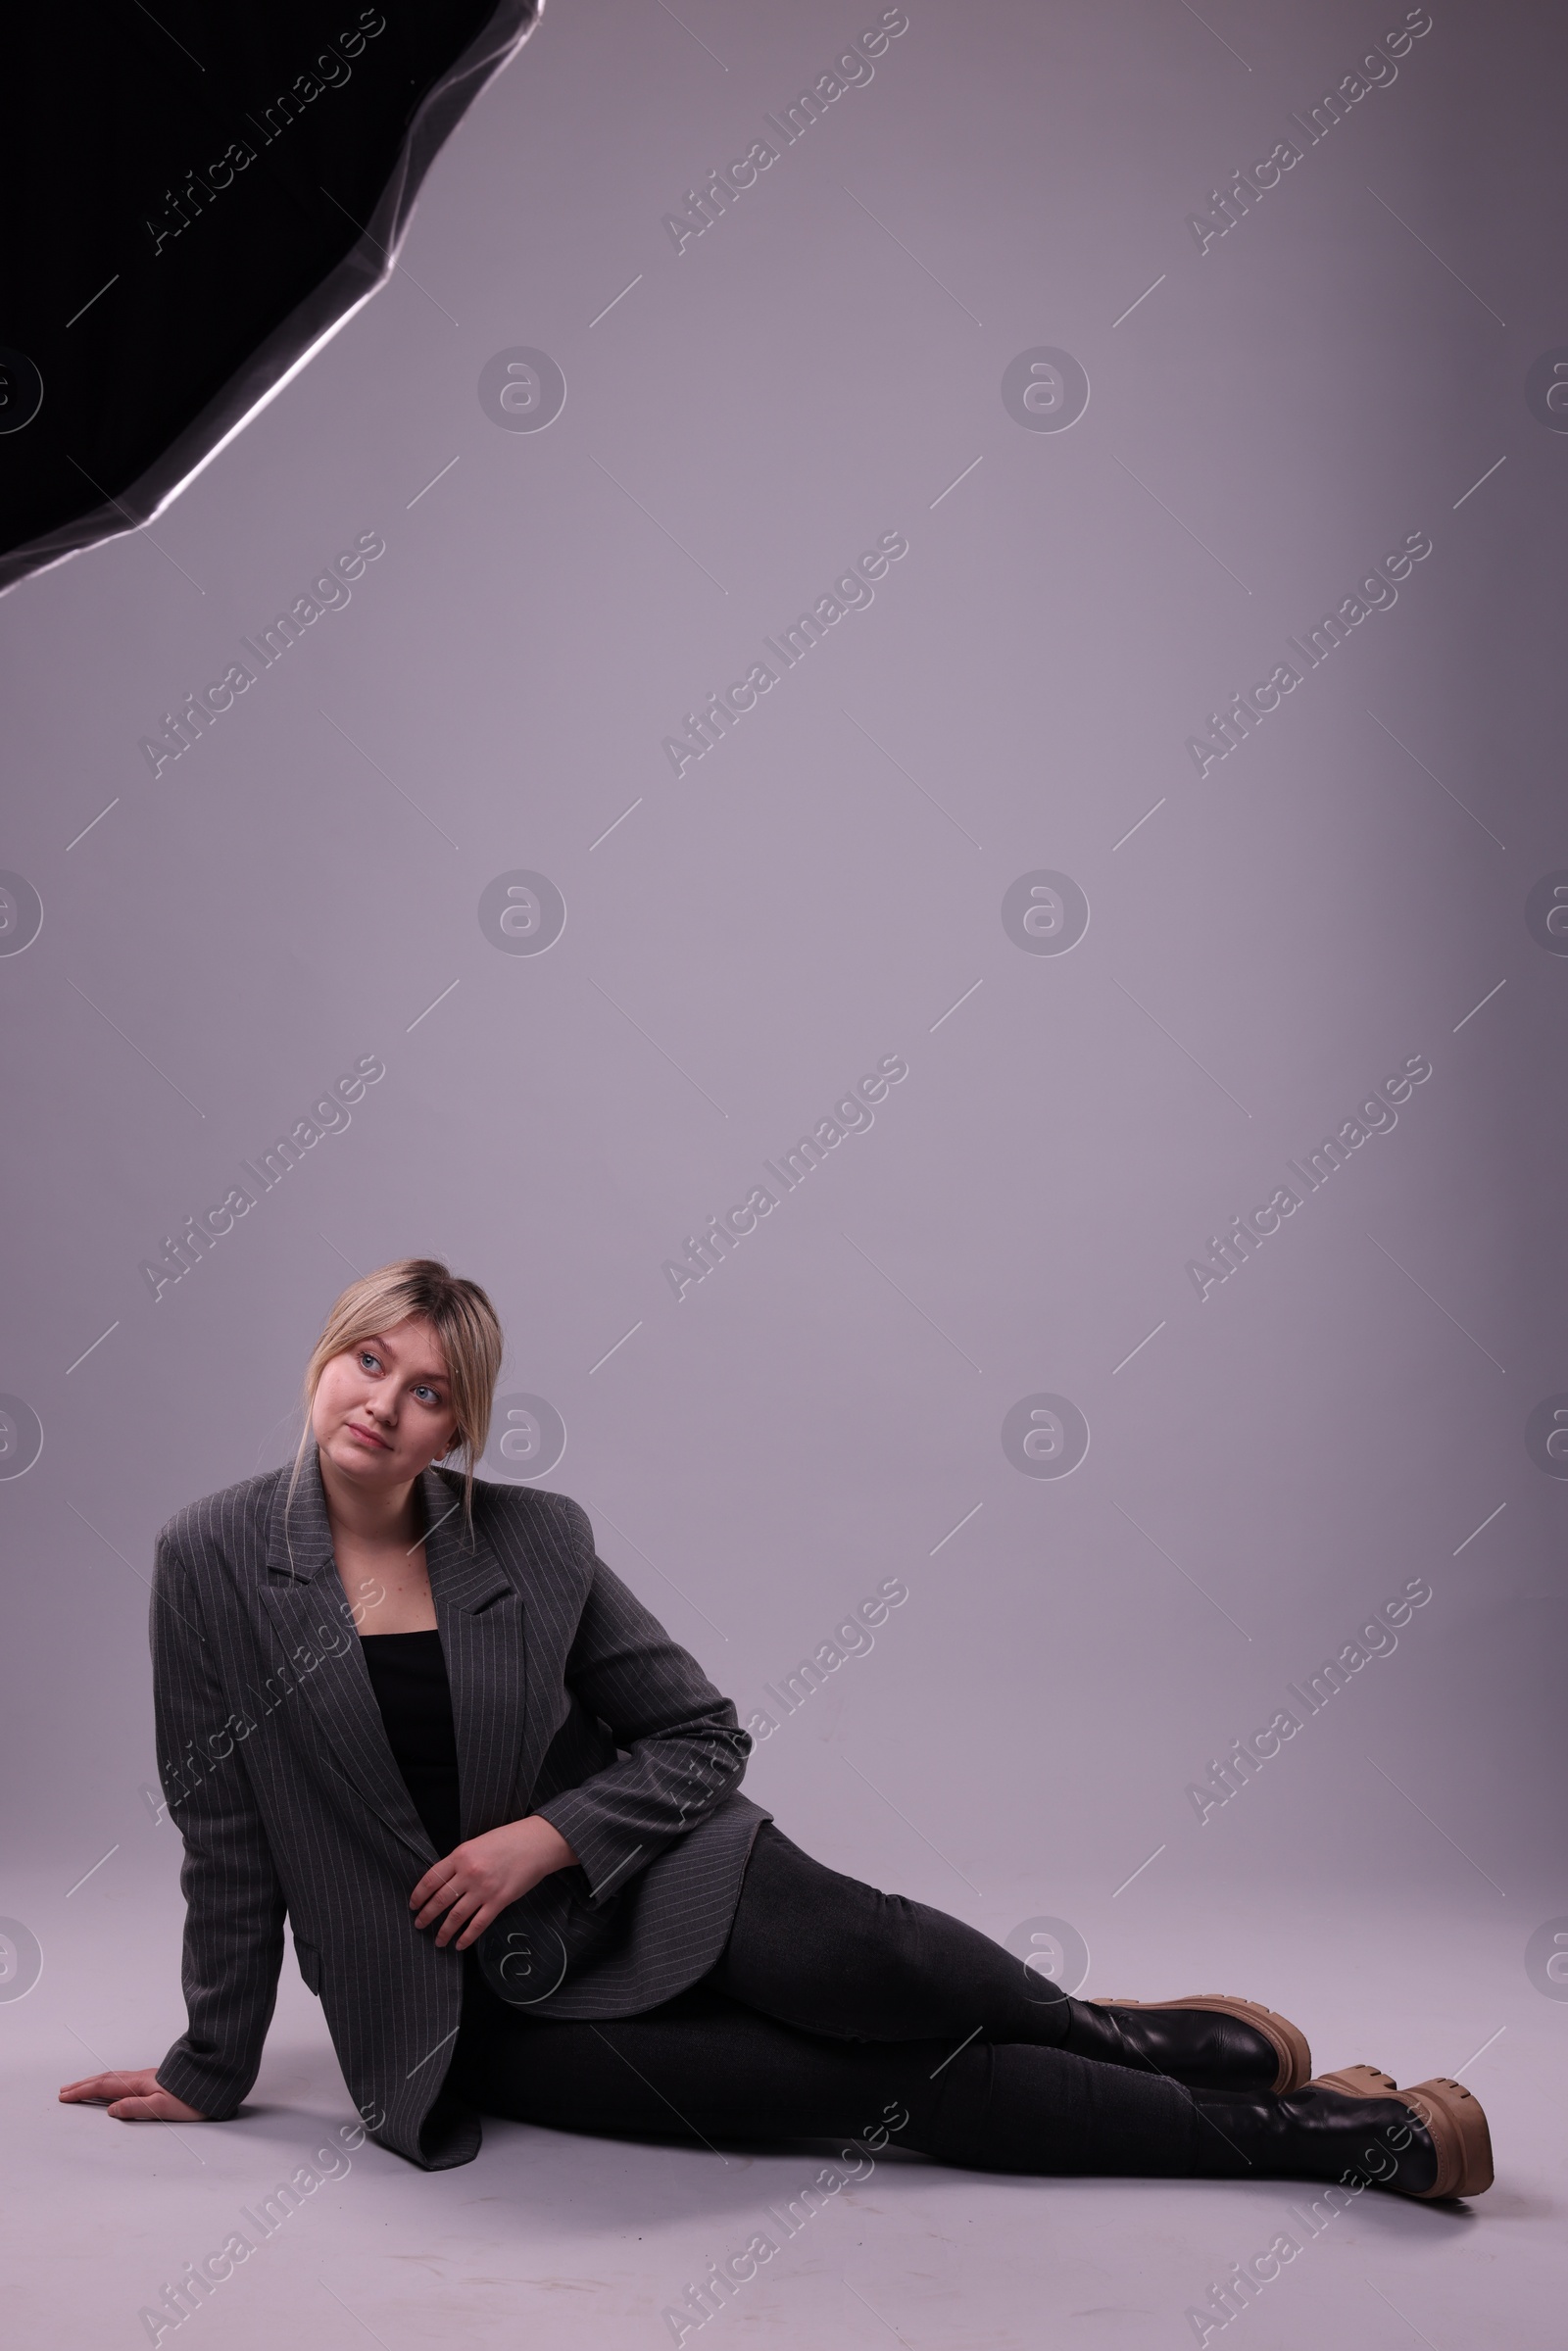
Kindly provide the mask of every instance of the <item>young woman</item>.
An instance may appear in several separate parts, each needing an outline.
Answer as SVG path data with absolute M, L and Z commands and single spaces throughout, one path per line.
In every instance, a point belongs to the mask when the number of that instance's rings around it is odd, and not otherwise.
M 377 2142 L 431 2170 L 473 2159 L 483 2111 L 561 2129 L 705 2143 L 862 2133 L 957 2165 L 1023 2173 L 1356 2180 L 1426 2199 L 1479 2193 L 1493 2179 L 1487 2124 L 1477 2100 L 1453 2081 L 1404 2088 L 1366 2065 L 1312 2080 L 1305 2037 L 1283 2018 L 1239 1997 L 1102 2003 L 1069 1997 L 985 1935 L 940 1911 L 836 1874 L 802 1852 L 738 1787 L 751 1743 L 732 1705 L 596 1554 L 586 1513 L 564 1494 L 475 1481 L 502 1357 L 502 1331 L 485 1293 L 431 1260 L 406 1260 L 354 1283 L 335 1303 L 306 1370 L 307 1426 L 294 1464 L 206 1497 L 175 1516 L 159 1537 L 151 1633 L 162 1785 L 184 1840 L 186 2028 L 158 2068 L 86 2078 L 60 2091 L 124 2120 L 228 2120 L 253 2086 L 274 2003 L 285 1918 L 362 2116 Z

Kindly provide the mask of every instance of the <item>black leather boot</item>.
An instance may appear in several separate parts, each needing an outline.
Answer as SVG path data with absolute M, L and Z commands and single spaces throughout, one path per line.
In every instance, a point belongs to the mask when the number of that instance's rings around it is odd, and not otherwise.
M 1484 2112 L 1472 2093 L 1454 2081 L 1433 2080 L 1402 2091 L 1378 2069 L 1362 2066 L 1318 2078 L 1283 2097 L 1209 2089 L 1196 2090 L 1196 2176 L 1221 2178 L 1292 2178 L 1338 2181 L 1351 2196 L 1372 2184 L 1422 2200 L 1476 2195 L 1493 2183 L 1490 2136 Z
M 1310 2055 L 1305 2036 L 1291 2022 L 1252 2002 L 1232 1996 L 1195 1995 L 1185 2000 L 1156 2003 L 1070 1999 L 1068 2032 L 1061 2045 L 1073 2053 L 1102 2062 L 1159 2073 L 1185 2085 L 1281 2093 L 1297 2088 L 1310 2074 Z

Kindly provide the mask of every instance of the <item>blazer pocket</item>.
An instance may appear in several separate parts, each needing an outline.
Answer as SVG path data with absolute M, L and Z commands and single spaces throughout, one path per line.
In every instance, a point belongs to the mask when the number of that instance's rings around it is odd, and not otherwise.
M 317 1946 L 295 1935 L 293 1938 L 297 1961 L 302 1979 L 313 1995 L 319 1997 L 321 1967 L 320 1955 Z

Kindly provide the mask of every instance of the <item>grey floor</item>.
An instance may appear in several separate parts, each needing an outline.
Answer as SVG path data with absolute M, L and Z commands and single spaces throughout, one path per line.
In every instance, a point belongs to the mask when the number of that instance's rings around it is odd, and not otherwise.
M 1568 2181 L 1560 2124 L 1568 2006 L 1537 1991 L 1522 1963 L 1528 1927 L 1486 1892 L 1440 1911 L 1357 1889 L 1352 1906 L 1260 1900 L 1246 1916 L 1156 1911 L 1128 1926 L 1105 1989 L 1156 1997 L 1202 1987 L 1251 1991 L 1299 2019 L 1321 2068 L 1369 2058 L 1407 2082 L 1461 2069 L 1493 2121 L 1498 2182 L 1473 2205 L 1430 2208 L 1370 2191 L 1309 2237 L 1297 2217 L 1309 2198 L 1294 2185 L 1074 2180 L 969 2175 L 905 2155 L 886 2157 L 813 2210 L 732 2303 L 681 2336 L 833 2350 L 893 2339 L 938 2351 L 1066 2345 L 1149 2348 L 1200 2339 L 1189 2314 L 1228 2273 L 1288 2233 L 1302 2249 L 1222 2333 L 1263 2351 L 1348 2342 L 1367 2351 L 1483 2351 L 1561 2344 Z M 492 2123 L 475 2164 L 429 2176 L 371 2146 L 340 2151 L 354 2115 L 318 2008 L 288 1964 L 262 2077 L 241 2120 L 181 2130 L 112 2125 L 100 2111 L 58 2106 L 56 2085 L 96 2064 L 153 2061 L 174 2022 L 178 1906 L 167 1883 L 118 1886 L 113 1863 L 74 1898 L 69 1933 L 28 1995 L 0 2007 L 11 2339 L 72 2345 L 149 2340 L 141 2314 L 191 2264 L 216 2251 L 301 2163 L 329 2174 L 190 2318 L 158 2337 L 274 2351 L 282 2333 L 330 2351 L 375 2339 L 392 2351 L 439 2342 L 644 2351 L 676 2338 L 664 2311 L 759 2230 L 783 2240 L 777 2219 L 834 2154 L 829 2146 L 694 2153 Z M 28 1890 L 35 1918 L 50 1906 L 43 1886 Z

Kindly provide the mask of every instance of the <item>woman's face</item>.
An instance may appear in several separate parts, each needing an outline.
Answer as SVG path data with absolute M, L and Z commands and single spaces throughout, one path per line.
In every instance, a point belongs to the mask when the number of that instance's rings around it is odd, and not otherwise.
M 457 1435 L 444 1353 L 432 1324 L 411 1317 L 329 1359 L 319 1378 L 312 1413 L 312 1428 L 320 1453 L 342 1472 L 368 1488 L 391 1488 L 408 1484 L 451 1449 Z

